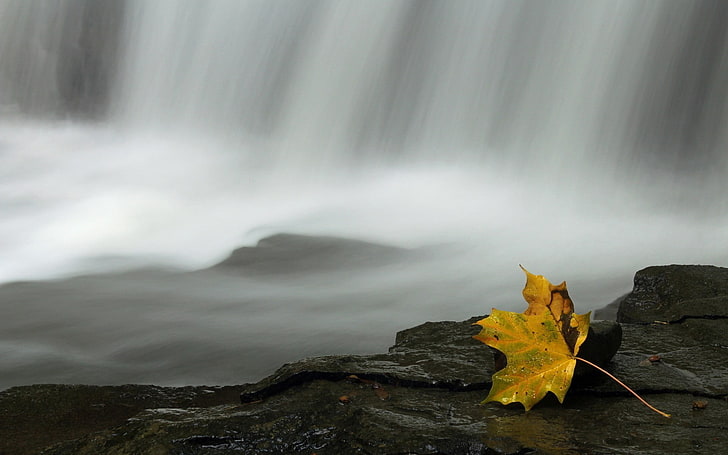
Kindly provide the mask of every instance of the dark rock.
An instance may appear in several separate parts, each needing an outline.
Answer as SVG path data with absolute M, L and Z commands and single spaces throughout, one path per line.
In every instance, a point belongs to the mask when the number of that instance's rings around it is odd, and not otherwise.
M 422 389 L 390 386 L 390 400 L 380 400 L 368 386 L 341 381 L 335 382 L 316 380 L 285 391 L 262 403 L 222 406 L 205 409 L 150 409 L 139 414 L 121 427 L 57 446 L 43 453 L 85 455 L 104 453 L 149 455 L 156 454 L 349 454 L 522 454 L 639 453 L 652 454 L 675 453 L 720 453 L 726 440 L 720 431 L 728 414 L 724 401 L 708 397 L 706 409 L 700 412 L 692 411 L 692 397 L 661 395 L 650 398 L 658 406 L 673 410 L 675 416 L 670 420 L 651 415 L 635 398 L 619 397 L 601 398 L 580 395 L 572 397 L 563 405 L 551 402 L 525 414 L 524 410 L 496 405 L 479 406 L 483 392 L 448 392 L 442 389 Z M 354 396 L 349 404 L 341 404 L 336 398 L 345 392 Z
M 578 356 L 586 359 L 600 366 L 605 367 L 618 351 L 620 347 L 622 339 L 622 329 L 620 325 L 613 321 L 602 321 L 591 321 L 588 337 L 579 349 Z M 575 369 L 575 375 L 577 378 L 584 375 L 594 373 L 594 368 L 580 362 Z
M 483 317 L 476 317 L 464 322 L 430 322 L 399 332 L 396 338 L 396 344 L 385 354 L 351 356 L 329 356 L 307 359 L 283 366 L 273 375 L 247 388 L 241 396 L 241 402 L 246 403 L 261 400 L 293 386 L 316 379 L 340 380 L 352 375 L 382 383 L 409 387 L 440 388 L 453 391 L 486 389 L 490 387 L 490 378 L 495 371 L 494 364 L 490 351 L 480 342 L 472 338 L 481 328 L 472 324 Z M 611 321 L 595 321 L 588 337 L 582 347 L 582 357 L 604 366 L 618 349 L 621 339 L 621 330 L 618 324 Z
M 201 388 L 165 389 L 143 386 L 123 392 L 121 387 L 107 388 L 104 396 L 86 400 L 84 389 L 43 386 L 11 389 L 0 395 L 3 438 L 10 438 L 0 453 L 33 453 L 14 449 L 13 441 L 30 441 L 36 433 L 45 433 L 41 446 L 58 441 L 43 454 L 255 454 L 259 453 L 316 454 L 360 453 L 365 454 L 411 453 L 416 454 L 605 454 L 722 453 L 728 442 L 725 423 L 728 419 L 728 320 L 714 317 L 714 302 L 700 299 L 717 288 L 712 281 L 704 279 L 705 289 L 694 286 L 691 316 L 668 324 L 622 323 L 622 346 L 612 360 L 604 363 L 606 368 L 660 409 L 673 414 L 670 420 L 655 414 L 606 376 L 598 374 L 575 378 L 563 406 L 552 395 L 526 413 L 520 405 L 483 404 L 494 368 L 490 349 L 470 337 L 479 330 L 473 321 L 428 323 L 398 333 L 395 345 L 386 354 L 320 357 L 289 364 L 261 382 L 240 387 L 243 404 L 234 400 L 229 391 L 210 391 L 212 398 L 204 403 L 195 401 L 204 393 Z M 596 322 L 590 338 L 598 353 L 600 345 L 609 344 L 603 355 L 613 350 L 618 338 L 617 324 Z M 93 410 L 110 406 L 112 418 L 94 420 Z M 35 410 L 19 425 L 25 409 Z M 700 410 L 693 407 L 697 396 L 702 403 Z M 88 394 L 98 394 L 99 388 L 90 388 Z M 63 430 L 73 426 L 73 431 L 64 436 Z M 45 420 L 41 409 L 54 418 Z M 675 298 L 663 293 L 663 301 Z M 584 343 L 582 356 L 590 350 Z
M 348 268 L 380 266 L 415 257 L 418 251 L 344 238 L 298 235 L 294 234 L 277 234 L 261 239 L 255 247 L 244 247 L 234 250 L 229 257 L 211 268 L 219 270 L 239 270 L 272 274 L 319 270 L 323 271 L 343 267 Z
M 694 394 L 703 396 L 724 397 L 728 392 L 728 320 L 690 320 L 682 323 L 666 325 L 661 324 L 651 325 L 622 324 L 623 334 L 622 346 L 610 365 L 609 371 L 635 390 L 662 394 L 667 393 Z M 601 381 L 597 389 L 585 385 L 584 389 L 602 393 L 621 393 L 624 389 L 612 381 Z M 661 361 L 653 363 L 648 360 L 652 355 L 660 355 Z
M 617 314 L 620 304 L 628 294 L 625 294 L 614 300 L 607 305 L 601 308 L 594 310 L 593 314 L 593 318 L 597 320 L 617 320 Z
M 478 318 L 460 322 L 431 322 L 397 333 L 396 344 L 385 354 L 316 357 L 285 365 L 274 374 L 255 384 L 248 385 L 240 397 L 244 403 L 262 400 L 290 387 L 317 379 L 340 380 L 352 375 L 386 384 L 423 388 L 440 388 L 448 390 L 469 390 L 486 388 L 493 371 L 491 354 L 485 346 L 471 337 L 479 332 L 478 327 L 472 325 Z
M 678 322 L 688 318 L 728 318 L 728 268 L 693 265 L 670 265 L 649 267 L 639 271 L 635 274 L 633 291 L 621 302 L 617 317 L 618 322 L 641 323 L 651 323 L 658 321 L 667 323 Z
M 44 447 L 60 441 L 79 438 L 91 433 L 124 424 L 129 419 L 145 409 L 154 408 L 183 407 L 181 408 L 215 406 L 238 399 L 242 387 L 162 387 L 147 385 L 101 386 L 67 385 L 34 385 L 13 388 L 0 392 L 0 454 L 17 455 L 34 454 Z

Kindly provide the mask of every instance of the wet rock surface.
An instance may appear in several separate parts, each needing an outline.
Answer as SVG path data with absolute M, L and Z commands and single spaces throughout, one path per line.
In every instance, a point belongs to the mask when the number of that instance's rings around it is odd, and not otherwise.
M 241 391 L 242 386 L 212 387 L 161 387 L 150 385 L 99 386 L 76 385 L 33 385 L 13 388 L 0 392 L 0 455 L 20 455 L 37 453 L 44 447 L 58 442 L 82 437 L 92 433 L 121 425 L 145 409 L 174 407 L 195 408 L 214 406 L 237 400 Z
M 690 318 L 704 319 L 708 318 L 721 319 L 728 319 L 728 269 L 714 266 L 684 265 L 671 265 L 667 266 L 652 266 L 639 271 L 635 274 L 633 290 L 620 303 L 616 319 L 621 322 L 638 323 L 647 323 L 662 322 L 671 323 L 680 322 Z
M 669 420 L 654 413 L 601 373 L 576 376 L 563 406 L 551 395 L 526 414 L 521 405 L 479 404 L 487 394 L 493 369 L 493 355 L 490 349 L 470 337 L 479 330 L 470 324 L 475 321 L 427 323 L 401 332 L 387 354 L 317 357 L 286 365 L 259 383 L 227 388 L 163 388 L 151 386 L 96 387 L 84 386 L 35 386 L 10 389 L 0 394 L 2 454 L 38 453 L 51 454 L 245 454 L 256 453 L 317 454 L 361 453 L 366 454 L 501 454 L 722 453 L 728 444 L 728 320 L 716 317 L 715 308 L 721 308 L 721 289 L 714 278 L 727 270 L 705 267 L 706 277 L 699 278 L 700 267 L 689 266 L 684 279 L 692 283 L 688 294 L 672 285 L 676 298 L 658 288 L 661 301 L 691 301 L 690 318 L 671 313 L 652 324 L 653 312 L 640 319 L 620 307 L 620 314 L 631 314 L 631 322 L 621 322 L 621 347 L 618 342 L 620 326 L 612 322 L 595 323 L 582 355 L 601 356 L 605 367 L 659 408 L 673 415 Z M 649 269 L 649 278 L 661 286 L 678 278 L 680 266 Z M 652 296 L 640 303 L 638 293 L 644 293 L 639 286 L 620 304 L 644 308 L 655 304 Z M 618 345 L 619 349 L 610 362 L 606 360 Z
M 483 317 L 475 317 L 467 321 L 457 322 L 447 321 L 426 323 L 414 328 L 397 333 L 396 343 L 387 354 L 352 356 L 327 356 L 308 359 L 283 366 L 273 375 L 245 388 L 241 396 L 241 402 L 246 403 L 262 400 L 291 387 L 317 379 L 324 379 L 333 381 L 346 379 L 353 375 L 377 383 L 416 388 L 437 388 L 452 391 L 484 390 L 490 388 L 490 378 L 494 372 L 494 355 L 498 354 L 472 338 L 481 329 L 472 324 Z M 619 345 L 621 331 L 619 325 L 610 321 L 596 321 L 588 339 L 585 343 L 588 359 L 603 364 L 613 357 Z

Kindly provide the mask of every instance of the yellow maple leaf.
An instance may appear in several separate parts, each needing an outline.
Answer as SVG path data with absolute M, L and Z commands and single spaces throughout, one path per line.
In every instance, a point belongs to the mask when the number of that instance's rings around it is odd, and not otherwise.
M 575 341 L 575 346 L 573 350 L 567 343 L 550 310 L 534 315 L 521 314 L 493 309 L 491 315 L 477 322 L 483 329 L 475 338 L 504 353 L 508 360 L 507 366 L 493 375 L 493 384 L 489 394 L 483 402 L 498 401 L 504 404 L 521 402 L 528 411 L 549 392 L 554 393 L 561 403 L 570 386 L 576 362 L 576 355 L 588 332 L 590 314 L 580 315 L 572 315 L 579 335 Z
M 653 407 L 635 392 L 604 369 L 588 360 L 577 356 L 580 347 L 587 337 L 590 323 L 590 313 L 579 315 L 573 313 L 573 303 L 569 297 L 565 282 L 555 286 L 542 276 L 532 274 L 521 266 L 528 278 L 522 294 L 529 305 L 524 313 L 505 312 L 494 308 L 489 316 L 475 323 L 483 328 L 475 338 L 503 353 L 507 359 L 507 364 L 493 375 L 491 391 L 483 402 L 498 401 L 504 404 L 521 402 L 528 411 L 551 391 L 562 404 L 570 386 L 577 360 L 587 363 L 616 381 L 652 410 L 666 417 L 671 416 Z

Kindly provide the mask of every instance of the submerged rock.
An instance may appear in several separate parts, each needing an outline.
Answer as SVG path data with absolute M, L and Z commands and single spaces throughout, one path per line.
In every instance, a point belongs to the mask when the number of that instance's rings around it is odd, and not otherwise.
M 235 250 L 225 259 L 212 268 L 216 270 L 241 271 L 252 273 L 276 274 L 305 271 L 324 271 L 343 267 L 348 268 L 380 266 L 418 257 L 423 252 L 352 239 L 292 234 L 277 234 L 262 239 L 253 247 L 242 247 Z
M 38 386 L 12 389 L 0 394 L 2 415 L 21 416 L 26 408 L 39 410 L 24 420 L 8 417 L 0 429 L 16 441 L 32 439 L 34 434 L 43 433 L 43 438 L 44 454 L 274 454 L 328 454 L 351 453 L 374 454 L 444 454 L 721 453 L 728 444 L 725 426 L 728 416 L 728 321 L 715 317 L 713 299 L 717 285 L 708 279 L 716 270 L 706 269 L 705 287 L 691 287 L 691 316 L 666 324 L 622 323 L 622 344 L 612 360 L 601 359 L 604 366 L 657 407 L 673 415 L 670 420 L 656 414 L 607 377 L 599 373 L 576 377 L 563 405 L 550 396 L 527 413 L 520 405 L 483 404 L 493 371 L 493 357 L 489 348 L 470 337 L 480 329 L 471 325 L 477 318 L 460 322 L 430 322 L 401 332 L 387 354 L 317 357 L 286 365 L 261 382 L 223 390 L 199 388 L 165 389 L 144 386 L 114 387 L 101 389 L 88 387 Z M 596 322 L 581 355 L 609 355 L 618 343 L 618 324 Z M 96 419 L 91 411 L 108 407 L 113 418 Z M 10 443 L 6 442 L 0 453 L 24 454 Z M 687 275 L 694 277 L 699 270 L 686 267 Z M 69 428 L 72 421 L 74 431 L 65 435 L 59 429 Z M 640 304 L 634 291 L 629 306 Z M 39 409 L 56 419 L 42 419 Z M 667 268 L 669 277 L 680 271 Z M 662 300 L 677 299 L 663 293 Z M 241 403 L 232 392 L 240 392 Z M 679 289 L 675 295 L 686 297 Z

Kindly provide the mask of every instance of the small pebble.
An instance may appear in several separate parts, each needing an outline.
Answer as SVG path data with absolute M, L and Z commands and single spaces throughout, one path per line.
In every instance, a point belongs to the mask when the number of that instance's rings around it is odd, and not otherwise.
M 706 408 L 708 404 L 706 401 L 701 401 L 693 401 L 692 405 L 692 409 L 695 410 L 702 410 Z

